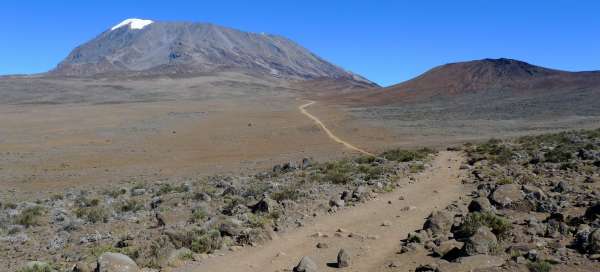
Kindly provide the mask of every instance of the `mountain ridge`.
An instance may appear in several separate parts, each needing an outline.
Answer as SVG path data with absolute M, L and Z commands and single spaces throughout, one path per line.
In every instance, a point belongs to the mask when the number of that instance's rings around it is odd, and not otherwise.
M 409 80 L 368 93 L 366 92 L 350 94 L 345 99 L 361 104 L 383 105 L 387 104 L 418 101 L 453 96 L 491 92 L 522 94 L 529 92 L 550 91 L 566 91 L 589 88 L 600 89 L 600 71 L 592 71 L 570 72 L 533 65 L 526 62 L 507 58 L 491 59 L 484 59 L 444 64 L 433 68 L 418 76 Z

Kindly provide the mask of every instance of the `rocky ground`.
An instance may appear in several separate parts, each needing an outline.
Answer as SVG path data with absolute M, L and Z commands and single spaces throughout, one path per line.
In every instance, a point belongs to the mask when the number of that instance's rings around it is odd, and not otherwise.
M 399 256 L 395 262 L 390 263 L 390 267 L 397 267 L 399 262 L 414 259 L 418 256 L 429 256 L 428 261 L 413 266 L 414 271 L 468 271 L 476 268 L 483 271 L 600 271 L 600 190 L 600 130 L 590 130 L 524 137 L 508 141 L 493 140 L 477 145 L 466 144 L 464 150 L 468 157 L 468 163 L 460 167 L 470 172 L 469 178 L 464 180 L 465 186 L 473 186 L 472 199 L 456 203 L 430 215 L 423 228 L 409 234 L 403 243 Z
M 193 179 L 183 182 L 134 182 L 124 187 L 108 187 L 104 190 L 90 191 L 74 189 L 30 202 L 14 202 L 6 197 L 0 201 L 0 250 L 3 256 L 0 265 L 10 271 L 89 271 L 97 266 L 100 271 L 131 271 L 123 267 L 141 267 L 149 271 L 161 269 L 167 270 L 189 260 L 198 260 L 227 251 L 235 251 L 243 247 L 260 245 L 275 233 L 284 232 L 303 225 L 305 221 L 319 214 L 335 213 L 339 208 L 366 201 L 376 192 L 388 192 L 395 189 L 397 179 L 425 169 L 433 151 L 424 149 L 415 151 L 393 150 L 385 152 L 377 157 L 358 157 L 321 163 L 306 159 L 274 166 L 271 171 L 249 176 L 217 176 Z M 115 265 L 121 267 L 116 270 L 106 268 Z

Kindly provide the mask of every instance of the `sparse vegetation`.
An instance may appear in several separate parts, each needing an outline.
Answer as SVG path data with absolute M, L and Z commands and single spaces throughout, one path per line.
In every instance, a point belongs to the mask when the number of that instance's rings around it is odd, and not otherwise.
M 495 235 L 501 238 L 505 237 L 512 228 L 511 223 L 507 220 L 503 218 L 492 213 L 486 212 L 482 213 L 478 212 L 474 212 L 468 214 L 463 223 L 461 224 L 457 233 L 462 237 L 468 237 L 472 235 L 476 232 L 479 227 L 484 226 L 489 227 Z
M 75 215 L 79 218 L 85 219 L 87 222 L 92 223 L 98 223 L 107 222 L 109 214 L 108 210 L 104 207 L 100 206 L 94 206 L 90 207 L 81 207 L 75 210 Z
M 35 206 L 24 209 L 15 219 L 15 223 L 19 225 L 22 225 L 26 227 L 36 226 L 40 224 L 40 218 L 44 212 L 44 208 L 40 206 Z
M 552 267 L 552 264 L 546 261 L 541 260 L 537 260 L 539 261 L 532 262 L 528 264 L 528 267 L 529 271 L 534 272 L 547 272 L 551 271 Z
M 53 272 L 55 271 L 51 265 L 44 263 L 36 263 L 29 267 L 24 267 L 17 271 L 19 272 Z
M 435 151 L 431 149 L 427 148 L 424 148 L 416 150 L 409 150 L 395 149 L 383 152 L 380 157 L 390 160 L 400 162 L 423 161 L 431 154 L 435 153 Z

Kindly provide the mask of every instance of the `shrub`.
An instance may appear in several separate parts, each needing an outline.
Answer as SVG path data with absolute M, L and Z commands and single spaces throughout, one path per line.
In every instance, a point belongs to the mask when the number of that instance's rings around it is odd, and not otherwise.
M 127 193 L 127 190 L 123 188 L 119 189 L 113 189 L 105 190 L 103 194 L 109 196 L 113 198 L 118 198 L 118 197 Z
M 546 162 L 557 163 L 567 162 L 572 159 L 572 152 L 568 149 L 563 146 L 560 146 L 546 153 L 545 154 L 545 160 Z
M 64 198 L 63 194 L 57 193 L 58 194 L 53 194 L 50 198 L 50 199 L 56 201 L 61 200 L 65 199 Z
M 81 207 L 75 210 L 75 215 L 79 218 L 85 219 L 87 221 L 91 223 L 94 223 L 107 222 L 109 214 L 109 213 L 106 208 L 98 206 L 96 207 Z
M 167 183 L 161 185 L 158 192 L 157 191 L 157 195 L 162 195 L 175 192 L 176 193 L 188 192 L 188 187 L 182 184 L 177 186 Z
M 323 171 L 323 178 L 322 176 L 323 181 L 335 184 L 346 184 L 350 180 L 354 167 L 349 160 L 342 160 L 338 161 L 325 163 L 321 168 L 322 173 Z
M 296 187 L 292 186 L 288 186 L 276 191 L 275 191 L 270 194 L 270 198 L 279 202 L 286 200 L 295 200 L 299 199 L 302 195 L 302 193 L 297 190 Z
M 546 261 L 542 261 L 538 260 L 539 261 L 533 262 L 528 264 L 528 267 L 529 271 L 534 272 L 548 272 L 551 270 L 552 266 L 552 264 Z
M 40 262 L 27 267 L 21 268 L 23 269 L 18 270 L 18 272 L 51 272 L 55 271 L 49 264 L 43 263 Z
M 363 156 L 357 157 L 354 161 L 359 164 L 370 164 L 374 162 L 375 162 L 376 158 L 377 157 L 369 155 L 365 155 Z
M 254 214 L 252 213 L 248 215 L 248 226 L 252 228 L 262 228 L 268 225 L 272 222 L 271 218 L 262 214 Z
M 457 232 L 458 236 L 463 237 L 467 237 L 471 236 L 482 226 L 486 226 L 490 228 L 495 235 L 502 239 L 506 237 L 508 233 L 512 228 L 511 223 L 507 220 L 501 217 L 489 212 L 482 213 L 478 212 L 474 212 L 468 214 L 464 221 L 460 226 Z
M 427 148 L 417 150 L 409 150 L 395 149 L 386 151 L 381 154 L 381 158 L 382 157 L 389 160 L 400 162 L 408 162 L 417 160 L 421 161 L 426 159 L 428 155 L 435 153 L 435 151 L 431 149 Z
M 4 209 L 15 209 L 17 208 L 17 204 L 9 202 L 8 203 L 4 203 Z
M 412 164 L 409 169 L 410 173 L 418 173 L 424 171 L 425 167 L 423 164 Z
M 503 177 L 496 182 L 499 185 L 511 184 L 514 183 L 513 179 L 510 177 Z
M 137 200 L 135 199 L 127 199 L 127 200 L 121 203 L 119 208 L 121 212 L 136 212 L 141 210 L 144 209 L 144 205 Z
M 221 248 L 222 244 L 222 238 L 218 229 L 212 229 L 207 231 L 203 230 L 195 230 L 190 233 L 191 234 L 190 249 L 197 253 L 211 253 L 215 250 Z
M 198 207 L 192 211 L 192 214 L 190 218 L 190 222 L 193 223 L 199 223 L 204 221 L 208 216 L 208 215 L 204 208 L 200 207 Z
M 26 226 L 24 227 L 36 226 L 40 224 L 40 218 L 44 211 L 43 207 L 39 206 L 35 206 L 24 209 L 15 219 L 15 224 Z

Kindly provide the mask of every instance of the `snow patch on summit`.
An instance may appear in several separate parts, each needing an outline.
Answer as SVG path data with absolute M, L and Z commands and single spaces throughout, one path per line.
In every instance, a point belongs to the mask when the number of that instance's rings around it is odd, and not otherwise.
M 155 23 L 151 20 L 147 20 L 141 19 L 131 18 L 125 20 L 111 28 L 111 31 L 128 25 L 131 29 L 135 29 L 139 30 L 142 29 L 148 25 Z

